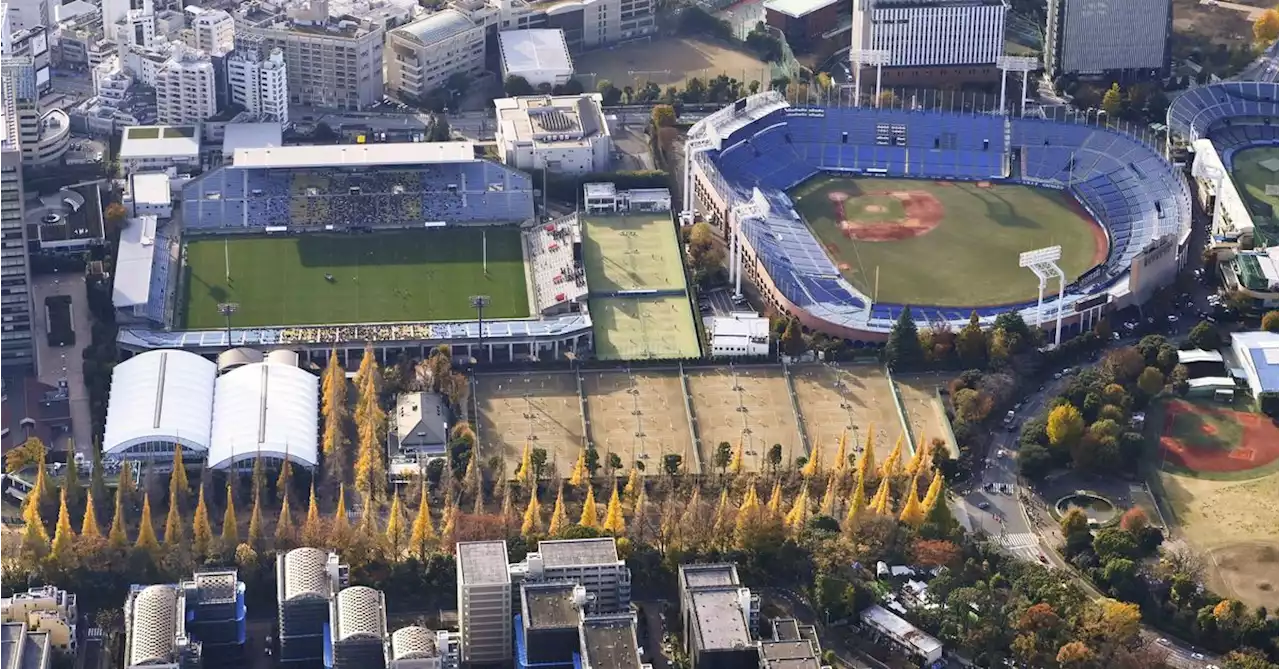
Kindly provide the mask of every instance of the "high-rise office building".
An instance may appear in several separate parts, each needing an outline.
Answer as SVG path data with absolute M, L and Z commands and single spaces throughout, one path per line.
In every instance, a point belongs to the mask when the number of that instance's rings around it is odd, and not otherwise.
M 528 582 L 567 581 L 577 583 L 585 588 L 590 598 L 586 607 L 590 613 L 610 613 L 628 610 L 631 599 L 631 573 L 624 561 L 619 558 L 615 540 L 611 538 L 540 541 L 536 552 L 529 553 L 524 562 L 513 567 L 513 571 Z
M 325 653 L 325 629 L 330 620 L 330 599 L 347 584 L 349 567 L 340 563 L 338 555 L 307 547 L 295 549 L 277 556 L 277 585 L 279 628 L 279 663 L 305 663 L 313 665 L 323 660 Z
M 386 616 L 384 596 L 382 592 L 365 586 L 354 586 L 342 590 L 334 597 L 330 606 L 330 637 L 332 646 L 327 664 L 332 669 L 384 669 L 386 665 L 385 645 L 387 641 Z
M 1068 74 L 1091 75 L 1111 75 L 1117 79 L 1155 76 L 1167 70 L 1173 16 L 1171 0 L 1049 0 L 1044 53 L 1045 70 L 1052 76 Z
M 512 660 L 513 631 L 512 591 L 506 544 L 502 541 L 466 542 L 457 544 L 456 559 L 457 564 L 458 616 L 461 641 L 461 662 L 469 664 L 504 663 Z
M 24 222 L 24 197 L 22 179 L 22 154 L 18 142 L 18 129 L 17 118 L 9 109 L 14 98 L 9 85 L 0 87 L 0 94 L 4 107 L 0 138 L 0 322 L 0 372 L 6 375 L 35 371 L 36 362 L 32 328 L 32 313 L 31 277 L 27 250 L 27 234 Z

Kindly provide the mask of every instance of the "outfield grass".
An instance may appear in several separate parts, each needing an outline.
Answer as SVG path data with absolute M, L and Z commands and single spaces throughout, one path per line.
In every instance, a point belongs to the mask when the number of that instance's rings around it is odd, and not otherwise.
M 1277 160 L 1277 151 L 1275 147 L 1259 147 L 1238 151 L 1232 155 L 1232 177 L 1243 197 L 1247 200 L 1252 211 L 1261 208 L 1268 210 L 1264 213 L 1273 220 L 1278 219 L 1277 211 L 1280 207 L 1280 196 L 1266 194 L 1266 185 L 1277 185 L 1277 172 L 1261 165 L 1265 162 L 1273 162 Z
M 879 272 L 878 302 L 953 307 L 1000 305 L 1036 299 L 1037 281 L 1031 272 L 1018 266 L 1019 253 L 1053 245 L 1062 245 L 1060 265 L 1070 282 L 1105 258 L 1105 245 L 1099 229 L 1068 196 L 1054 190 L 1003 184 L 980 187 L 975 183 L 896 179 L 848 178 L 819 176 L 792 191 L 794 204 L 848 281 L 870 296 L 875 290 L 877 267 Z M 934 197 L 943 209 L 937 226 L 918 236 L 888 241 L 854 240 L 845 232 L 836 218 L 837 205 L 829 196 L 836 191 L 853 195 L 843 203 L 844 220 L 859 224 L 894 225 L 905 217 L 901 202 L 885 192 L 911 192 Z
M 519 229 L 510 227 L 483 229 L 487 239 L 488 275 L 482 270 L 482 231 L 478 228 L 441 228 L 354 235 L 307 234 L 293 237 L 229 237 L 197 239 L 187 243 L 181 321 L 187 329 L 221 328 L 225 321 L 217 309 L 218 302 L 236 302 L 240 305 L 232 320 L 234 327 L 375 322 L 461 320 L 477 316 L 468 299 L 473 295 L 487 295 L 492 299 L 485 311 L 485 318 L 518 318 L 530 315 Z M 229 259 L 231 280 L 225 277 Z

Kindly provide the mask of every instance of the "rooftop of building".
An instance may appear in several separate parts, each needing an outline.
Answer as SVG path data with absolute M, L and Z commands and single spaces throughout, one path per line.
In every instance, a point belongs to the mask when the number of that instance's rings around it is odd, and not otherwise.
M 198 126 L 138 126 L 124 129 L 118 158 L 122 160 L 149 158 L 161 158 L 172 157 L 193 158 L 198 157 L 200 148 L 200 132 Z
M 465 585 L 493 585 L 510 583 L 509 565 L 507 548 L 504 541 L 487 541 L 483 542 L 462 542 L 457 545 L 458 580 Z
M 1258 390 L 1262 392 L 1280 392 L 1280 342 L 1273 333 L 1258 331 L 1231 334 L 1233 346 L 1246 352 L 1249 359 L 1241 361 L 1251 366 L 1258 380 Z
M 689 594 L 689 614 L 693 619 L 693 628 L 700 648 L 704 650 L 715 649 L 726 650 L 746 647 L 751 645 L 751 638 L 737 588 L 695 590 Z
M 99 186 L 104 182 L 94 181 L 65 186 L 57 192 L 41 199 L 42 206 L 27 208 L 28 237 L 46 243 L 100 239 L 104 236 L 103 221 L 103 210 Z
M 527 29 L 503 31 L 498 35 L 503 70 L 507 74 L 527 77 L 540 73 L 573 74 L 573 64 L 563 32 L 559 29 Z
M 636 635 L 633 622 L 627 617 L 616 616 L 607 618 L 587 619 L 581 623 L 580 633 L 588 664 L 593 667 L 613 669 L 639 669 L 640 665 Z
M 540 541 L 538 545 L 538 551 L 542 558 L 544 567 L 548 568 L 593 565 L 614 565 L 619 561 L 616 544 L 614 538 L 594 538 L 592 539 L 580 539 Z
M 449 8 L 432 14 L 396 29 L 395 32 L 412 38 L 425 46 L 431 45 L 465 33 L 478 27 L 475 23 L 463 13 L 455 9 Z
M 170 180 L 167 174 L 162 172 L 134 174 L 131 178 L 131 194 L 134 203 L 151 205 L 168 203 L 171 201 Z
M 30 632 L 24 622 L 0 624 L 0 656 L 6 669 L 43 669 L 50 664 L 50 652 L 49 635 L 44 632 Z
M 717 564 L 700 564 L 680 565 L 679 574 L 684 588 L 689 589 L 713 587 L 731 587 L 739 585 L 739 581 L 735 565 L 728 563 L 721 563 Z
M 545 144 L 574 143 L 603 134 L 608 134 L 608 128 L 602 110 L 602 96 L 596 92 L 572 96 L 531 96 L 499 99 L 494 101 L 498 123 L 501 127 L 503 136 L 508 140 L 529 141 Z
M 521 589 L 522 605 L 525 622 L 530 629 L 560 629 L 577 627 L 579 620 L 579 611 L 574 602 L 574 592 L 575 584 L 567 582 L 561 583 L 525 583 Z
M 233 123 L 225 125 L 222 147 L 224 157 L 234 156 L 235 151 L 242 149 L 263 149 L 283 146 L 282 129 L 278 122 Z

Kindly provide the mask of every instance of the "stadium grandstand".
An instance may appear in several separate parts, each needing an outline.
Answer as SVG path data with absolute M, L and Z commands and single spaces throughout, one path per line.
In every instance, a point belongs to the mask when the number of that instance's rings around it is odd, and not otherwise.
M 1274 82 L 1226 81 L 1192 89 L 1173 100 L 1168 111 L 1169 143 L 1166 150 L 1188 148 L 1194 155 L 1191 168 L 1197 198 L 1211 216 L 1210 247 L 1218 258 L 1218 268 L 1225 287 L 1248 295 L 1259 309 L 1275 308 L 1280 294 L 1280 223 L 1278 219 L 1280 160 L 1277 156 L 1280 139 L 1277 118 L 1280 112 L 1280 86 Z
M 427 354 L 436 344 L 453 343 L 457 354 L 492 360 L 543 359 L 573 351 L 585 355 L 592 347 L 592 321 L 584 305 L 586 285 L 581 263 L 581 231 L 567 221 L 536 222 L 532 182 L 528 174 L 477 156 L 470 142 L 238 148 L 230 161 L 183 186 L 180 214 L 171 221 L 130 226 L 121 247 L 125 263 L 116 281 L 119 346 L 128 353 L 171 348 L 212 356 L 234 347 L 289 347 L 309 359 L 323 359 L 334 345 L 344 355 L 357 355 L 367 341 L 381 354 Z M 475 309 L 475 297 L 484 295 L 483 310 Z
M 818 174 L 1024 184 L 1068 192 L 1104 227 L 1109 243 L 1105 261 L 1066 287 L 1062 298 L 1046 296 L 1043 311 L 1034 300 L 1028 303 L 950 307 L 911 304 L 913 317 L 922 325 L 944 321 L 961 328 L 974 309 L 985 323 L 1004 311 L 1020 311 L 1031 324 L 1062 314 L 1064 334 L 1086 323 L 1085 312 L 1095 317 L 1107 303 L 1117 308 L 1143 300 L 1177 271 L 1183 248 L 1190 234 L 1192 199 L 1185 177 L 1154 148 L 1135 137 L 1110 128 L 980 113 L 953 113 L 912 109 L 840 108 L 789 105 L 777 91 L 750 96 L 703 119 L 691 129 L 686 147 L 686 221 L 696 207 L 727 232 L 731 209 L 755 201 L 758 211 L 736 222 L 747 274 L 779 311 L 796 315 L 806 327 L 855 341 L 882 341 L 905 305 L 877 303 L 848 281 L 795 209 L 787 191 Z

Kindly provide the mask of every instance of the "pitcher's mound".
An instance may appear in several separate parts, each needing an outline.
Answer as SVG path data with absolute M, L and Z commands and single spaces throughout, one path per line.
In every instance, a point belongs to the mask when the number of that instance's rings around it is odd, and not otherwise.
M 842 203 L 851 198 L 850 194 L 842 191 L 831 191 L 828 195 L 829 200 L 836 203 Z
M 864 209 L 865 212 L 870 213 L 883 213 L 887 210 L 884 206 L 878 205 L 867 205 Z

